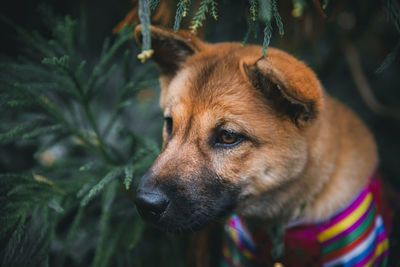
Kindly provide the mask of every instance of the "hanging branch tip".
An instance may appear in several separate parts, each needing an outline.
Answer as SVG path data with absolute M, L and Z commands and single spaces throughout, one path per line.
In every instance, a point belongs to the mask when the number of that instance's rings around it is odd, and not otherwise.
M 148 58 L 149 60 L 152 56 L 154 52 L 154 50 L 152 49 L 148 49 L 150 50 L 145 50 L 140 53 L 137 57 L 138 57 L 139 60 L 140 58 L 141 63 L 145 63 Z

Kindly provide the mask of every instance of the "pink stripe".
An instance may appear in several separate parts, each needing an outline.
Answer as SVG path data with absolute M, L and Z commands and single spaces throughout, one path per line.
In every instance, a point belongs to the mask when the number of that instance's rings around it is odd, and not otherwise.
M 229 221 L 229 224 L 233 231 L 236 232 L 237 237 L 237 241 L 238 243 L 236 244 L 242 252 L 243 251 L 247 251 L 247 249 L 243 243 L 241 239 L 240 233 L 238 232 L 242 231 L 246 231 L 243 229 L 239 229 L 239 225 L 240 226 L 243 226 L 243 223 L 240 217 L 236 217 L 239 219 L 237 220 L 235 220 L 235 218 Z M 242 224 L 240 224 L 241 222 Z M 241 228 L 243 227 L 240 227 Z
M 334 225 L 342 220 L 350 214 L 357 208 L 367 195 L 369 191 L 370 191 L 368 187 L 365 187 L 360 193 L 358 197 L 347 207 L 336 215 L 327 221 L 325 222 L 320 223 L 318 226 L 319 231 L 321 232 L 325 230 Z
M 228 224 L 234 228 L 236 228 L 236 220 L 232 219 L 230 219 L 228 223 Z
M 233 262 L 232 263 L 231 259 L 224 256 L 224 260 L 227 265 L 230 266 L 235 266 Z
M 372 250 L 366 257 L 354 265 L 351 266 L 354 267 L 365 266 L 367 262 L 371 260 L 371 258 L 374 256 L 376 245 L 374 249 L 372 249 Z
M 232 261 L 232 257 L 231 253 L 230 255 L 225 255 L 223 252 L 223 258 L 226 264 L 231 267 L 245 267 L 240 263 L 236 263 L 236 264 Z M 231 252 L 229 248 L 227 249 Z M 228 247 L 225 243 L 225 246 Z
M 243 243 L 240 238 L 238 239 L 239 243 L 237 244 L 239 248 L 239 250 L 244 251 L 246 251 L 246 249 Z
M 231 251 L 229 248 L 229 247 L 226 241 L 224 241 L 223 244 L 223 251 L 222 255 L 223 253 L 223 258 L 225 262 L 228 266 L 235 266 L 231 259 L 232 258 Z M 229 255 L 226 255 L 225 253 L 227 249 Z
M 375 241 L 375 245 L 374 248 L 366 257 L 356 264 L 351 267 L 357 267 L 366 265 L 367 261 L 368 263 L 374 255 L 375 253 L 375 251 L 378 245 L 383 242 L 386 238 L 386 236 L 385 232 L 382 232 L 377 238 Z M 378 256 L 376 260 L 373 262 L 375 262 L 374 265 L 375 265 L 377 259 L 381 258 L 381 255 L 382 255 L 386 252 L 383 252 L 380 256 Z M 387 250 L 386 251 L 387 253 Z
M 377 243 L 379 244 L 380 243 L 386 239 L 387 239 L 387 238 L 385 230 L 384 232 L 380 233 L 377 239 Z
M 372 201 L 369 206 L 366 212 L 350 227 L 341 232 L 337 235 L 321 243 L 322 246 L 326 246 L 340 239 L 345 236 L 350 234 L 360 226 L 364 221 L 371 211 L 372 208 L 374 204 L 374 202 Z M 372 220 L 371 224 L 373 224 L 375 223 L 375 219 L 373 219 Z M 374 217 L 375 218 L 376 218 L 376 213 Z
M 389 251 L 388 249 L 386 250 L 379 256 L 375 259 L 373 266 L 375 266 L 379 263 L 382 262 L 383 259 L 388 257 Z
M 238 244 L 236 245 L 242 250 L 243 248 L 243 244 L 242 244 L 240 236 L 238 232 L 238 224 L 237 220 L 234 219 L 236 218 L 234 218 L 229 221 L 229 224 L 232 229 L 231 230 L 231 231 L 236 232 L 237 240 Z

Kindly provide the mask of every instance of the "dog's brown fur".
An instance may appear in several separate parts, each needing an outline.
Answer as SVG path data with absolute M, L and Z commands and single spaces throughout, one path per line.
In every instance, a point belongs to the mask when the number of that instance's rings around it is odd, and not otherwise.
M 164 141 L 163 150 L 151 168 L 153 184 L 162 184 L 176 176 L 184 183 L 192 179 L 200 179 L 204 168 L 211 169 L 215 177 L 239 188 L 235 211 L 242 216 L 267 223 L 283 223 L 298 219 L 313 222 L 328 218 L 353 198 L 376 168 L 377 162 L 376 148 L 372 135 L 353 112 L 326 93 L 313 72 L 303 63 L 284 52 L 270 47 L 265 58 L 261 58 L 261 47 L 249 45 L 243 47 L 237 43 L 208 44 L 185 32 L 175 33 L 159 28 L 151 27 L 155 63 L 159 66 L 162 91 L 160 103 L 165 116 L 173 118 L 173 128 L 170 137 L 165 128 L 163 135 Z M 217 126 L 222 125 L 231 131 L 245 134 L 248 139 L 229 149 L 217 150 L 209 144 L 210 137 Z M 139 44 L 141 39 L 141 26 L 134 31 Z M 207 195 L 206 187 L 196 193 Z

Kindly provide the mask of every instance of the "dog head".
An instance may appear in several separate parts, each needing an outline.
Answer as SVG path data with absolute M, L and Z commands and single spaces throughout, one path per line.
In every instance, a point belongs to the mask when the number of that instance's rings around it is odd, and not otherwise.
M 254 203 L 261 197 L 267 198 L 263 205 L 270 206 L 269 217 L 277 216 L 288 208 L 281 203 L 283 188 L 299 177 L 306 168 L 309 147 L 304 134 L 317 123 L 323 104 L 322 89 L 314 73 L 303 64 L 284 52 L 270 48 L 266 57 L 261 57 L 261 48 L 257 46 L 242 46 L 236 43 L 207 44 L 186 32 L 175 33 L 151 26 L 151 35 L 154 52 L 153 60 L 159 68 L 162 91 L 160 101 L 164 115 L 163 142 L 162 152 L 142 179 L 139 185 L 136 200 L 137 209 L 142 216 L 156 225 L 171 232 L 196 230 L 234 210 L 249 217 L 258 217 L 260 212 Z M 139 44 L 141 39 L 141 25 L 135 29 L 135 36 Z

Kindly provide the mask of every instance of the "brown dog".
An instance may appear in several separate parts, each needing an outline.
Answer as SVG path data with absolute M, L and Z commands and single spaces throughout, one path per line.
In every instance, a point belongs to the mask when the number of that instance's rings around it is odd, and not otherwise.
M 297 221 L 309 224 L 328 220 L 351 201 L 368 183 L 377 166 L 377 154 L 374 139 L 369 131 L 353 112 L 326 93 L 313 72 L 301 62 L 284 52 L 270 47 L 265 58 L 261 56 L 261 47 L 249 45 L 243 46 L 237 43 L 208 44 L 185 32 L 177 33 L 151 26 L 152 45 L 154 50 L 153 60 L 159 68 L 162 91 L 160 101 L 165 120 L 162 151 L 140 183 L 136 200 L 137 208 L 142 217 L 161 228 L 171 232 L 182 232 L 200 229 L 231 212 L 265 227 Z M 141 25 L 135 29 L 135 36 L 140 45 L 141 35 Z

